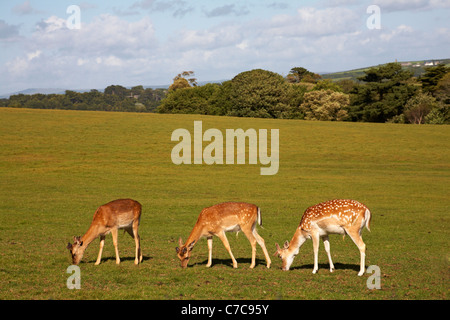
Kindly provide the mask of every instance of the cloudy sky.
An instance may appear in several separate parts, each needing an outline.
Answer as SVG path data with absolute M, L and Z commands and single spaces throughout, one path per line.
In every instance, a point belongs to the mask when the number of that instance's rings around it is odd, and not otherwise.
M 241 72 L 260 68 L 286 75 L 292 67 L 304 67 L 313 72 L 328 72 L 339 71 L 396 61 L 450 58 L 450 0 L 281 0 L 260 0 L 240 1 L 204 0 L 197 1 L 181 0 L 87 0 L 79 2 L 72 0 L 0 0 L 0 94 L 31 88 L 102 89 L 111 84 L 119 84 L 125 86 L 170 84 L 174 76 L 185 70 L 193 70 L 199 81 L 230 79 Z M 375 12 L 367 9 L 374 4 L 380 9 L 380 28 L 368 28 L 375 25 Z M 79 9 L 79 15 L 70 9 L 75 4 Z

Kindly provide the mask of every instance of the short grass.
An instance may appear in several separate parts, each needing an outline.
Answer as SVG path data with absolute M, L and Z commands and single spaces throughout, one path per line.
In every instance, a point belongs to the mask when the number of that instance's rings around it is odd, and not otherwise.
M 447 299 L 449 290 L 449 254 L 450 127 L 383 124 L 318 122 L 176 115 L 6 109 L 2 108 L 0 116 L 0 299 Z M 205 268 L 207 257 L 206 240 L 200 241 L 194 249 L 189 268 L 181 270 L 175 251 L 180 236 L 186 239 L 202 208 L 224 201 L 244 201 L 257 204 L 262 210 L 264 229 L 258 229 L 272 255 L 276 242 L 281 243 L 291 238 L 304 210 L 310 205 L 333 198 L 353 198 L 365 203 L 372 210 L 371 234 L 365 230 L 363 236 L 367 246 L 366 266 L 377 265 L 381 271 L 381 290 L 369 290 L 366 285 L 369 274 L 358 277 L 359 251 L 348 237 L 330 236 L 331 248 L 336 271 L 330 274 L 322 244 L 319 253 L 319 273 L 312 275 L 313 252 L 311 242 L 305 243 L 288 273 L 280 270 L 281 261 L 274 257 L 271 270 L 266 269 L 263 253 L 258 246 L 256 269 L 249 270 L 251 249 L 244 235 L 227 234 L 239 268 L 233 269 L 228 255 L 219 240 L 215 237 L 213 268 Z M 193 133 L 193 120 L 203 120 L 203 129 L 218 128 L 224 133 L 227 128 L 280 129 L 280 170 L 276 176 L 259 175 L 260 165 L 173 165 L 170 156 L 174 143 L 170 139 L 172 130 L 185 127 Z M 94 266 L 98 250 L 98 240 L 89 247 L 81 264 L 81 290 L 70 290 L 66 288 L 67 268 L 71 263 L 66 246 L 74 235 L 82 235 L 87 229 L 98 206 L 111 200 L 130 196 L 143 204 L 143 212 L 140 229 L 144 259 L 140 266 L 134 266 L 134 241 L 126 234 L 119 233 L 119 247 L 122 263 L 116 266 L 111 236 L 107 237 L 101 266 Z

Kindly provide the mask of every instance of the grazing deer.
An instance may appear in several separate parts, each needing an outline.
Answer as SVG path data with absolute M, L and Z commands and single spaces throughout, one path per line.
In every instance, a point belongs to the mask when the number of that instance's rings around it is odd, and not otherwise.
M 118 229 L 125 229 L 135 241 L 136 247 L 136 252 L 135 265 L 142 261 L 142 254 L 140 246 L 140 238 L 138 232 L 142 207 L 140 203 L 134 200 L 128 199 L 119 199 L 100 206 L 96 211 L 94 215 L 93 220 L 87 232 L 81 237 L 74 237 L 74 244 L 68 244 L 67 249 L 69 249 L 72 257 L 72 263 L 78 265 L 82 258 L 85 250 L 93 240 L 100 236 L 100 247 L 98 257 L 95 265 L 100 264 L 106 234 L 112 233 L 113 243 L 115 248 L 116 260 L 116 264 L 120 264 L 120 260 L 118 250 Z
M 314 252 L 314 264 L 313 275 L 318 271 L 318 261 L 319 239 L 321 237 L 324 243 L 325 250 L 327 254 L 330 266 L 330 272 L 334 272 L 334 267 L 330 253 L 329 234 L 348 234 L 360 251 L 361 258 L 359 276 L 363 276 L 365 269 L 365 251 L 366 247 L 361 237 L 362 230 L 365 227 L 370 231 L 371 214 L 368 208 L 364 205 L 354 200 L 331 200 L 309 207 L 304 213 L 297 229 L 291 241 L 286 241 L 283 248 L 276 244 L 277 252 L 274 254 L 279 256 L 282 260 L 282 269 L 286 271 L 288 270 L 303 243 L 308 239 L 312 239 Z
M 186 269 L 193 247 L 201 237 L 206 237 L 209 251 L 207 267 L 212 266 L 212 237 L 215 235 L 220 238 L 231 257 L 233 264 L 233 268 L 237 268 L 237 262 L 233 255 L 228 241 L 225 232 L 236 232 L 243 231 L 252 246 L 252 260 L 250 268 L 255 268 L 256 246 L 256 242 L 260 245 L 264 253 L 267 264 L 267 268 L 270 268 L 271 260 L 267 251 L 264 240 L 257 232 L 256 228 L 256 224 L 262 225 L 260 209 L 255 205 L 246 203 L 226 202 L 209 207 L 202 210 L 194 227 L 184 245 L 180 236 L 179 245 L 176 249 L 178 257 L 181 261 L 181 267 Z

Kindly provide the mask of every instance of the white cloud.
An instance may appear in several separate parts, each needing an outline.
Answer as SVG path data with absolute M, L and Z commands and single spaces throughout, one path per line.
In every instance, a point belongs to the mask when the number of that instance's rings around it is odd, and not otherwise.
M 36 28 L 37 32 L 46 33 L 51 33 L 62 29 L 66 29 L 66 20 L 58 17 L 56 16 L 52 16 L 42 21 L 36 25 Z
M 31 38 L 31 42 L 39 47 L 43 47 L 55 48 L 64 53 L 68 52 L 79 55 L 90 54 L 109 54 L 112 50 L 116 55 L 129 54 L 136 50 L 143 48 L 152 48 L 155 40 L 153 26 L 148 17 L 135 22 L 129 22 L 112 15 L 104 14 L 97 17 L 90 23 L 82 23 L 80 30 L 70 30 L 66 27 L 64 19 L 53 16 L 38 24 Z
M 37 50 L 34 52 L 28 53 L 27 55 L 28 61 L 30 61 L 34 59 L 39 57 L 42 53 L 42 51 L 41 50 Z
M 381 33 L 380 38 L 381 40 L 389 42 L 390 41 L 394 38 L 398 38 L 402 36 L 403 35 L 409 35 L 409 36 L 413 35 L 414 30 L 413 29 L 412 27 L 404 25 L 400 25 L 395 29 L 391 31 Z
M 153 26 L 149 18 L 143 18 L 137 21 L 130 22 L 111 15 L 100 15 L 88 23 L 82 23 L 80 30 L 71 30 L 66 27 L 65 19 L 53 16 L 43 20 L 37 24 L 35 30 L 24 45 L 28 50 L 6 63 L 4 67 L 9 83 L 17 83 L 24 87 L 37 86 L 30 83 L 39 83 L 39 86 L 47 86 L 52 87 L 65 85 L 71 88 L 88 87 L 99 88 L 96 83 L 100 82 L 107 84 L 121 82 L 116 79 L 126 76 L 133 77 L 134 72 L 139 73 L 146 69 L 147 64 L 154 66 L 151 60 L 157 53 L 158 45 L 154 36 Z
M 195 70 L 198 80 L 215 80 L 231 78 L 243 71 L 260 68 L 286 74 L 292 67 L 301 66 L 316 72 L 342 70 L 409 58 L 417 59 L 437 56 L 444 57 L 450 47 L 441 40 L 449 38 L 449 29 L 440 26 L 439 32 L 426 32 L 405 20 L 393 26 L 383 25 L 381 30 L 368 30 L 365 23 L 368 16 L 364 6 L 351 5 L 353 7 L 305 7 L 282 14 L 275 14 L 264 17 L 247 16 L 243 19 L 207 19 L 202 12 L 197 12 L 197 16 L 210 23 L 205 28 L 199 23 L 184 22 L 163 33 L 169 35 L 162 37 L 149 16 L 120 17 L 112 14 L 97 15 L 88 21 L 82 18 L 80 30 L 68 30 L 64 19 L 56 16 L 47 17 L 36 24 L 34 32 L 21 43 L 23 50 L 19 55 L 10 55 L 9 61 L 0 66 L 0 71 L 8 81 L 6 85 L 24 88 L 36 86 L 78 88 L 103 88 L 111 84 L 134 85 L 169 84 L 175 75 L 184 70 Z M 168 10 L 187 8 L 187 4 L 181 1 L 169 1 L 170 8 L 164 9 L 160 0 L 135 2 L 135 9 L 148 6 L 148 10 Z M 3 27 L 5 37 L 11 34 L 18 38 L 18 29 L 0 21 L 0 39 Z M 387 0 L 378 0 L 393 9 L 394 3 Z M 332 3 L 355 3 L 350 0 L 337 0 Z M 418 7 L 422 0 L 414 0 Z M 167 22 L 172 25 L 174 19 Z M 6 87 L 4 81 L 0 85 Z
M 336 7 L 332 8 L 318 9 L 309 7 L 298 9 L 298 10 L 296 15 L 279 15 L 272 18 L 268 31 L 273 35 L 288 37 L 305 37 L 324 36 L 334 34 L 340 34 L 354 31 L 361 19 L 355 11 L 345 8 Z

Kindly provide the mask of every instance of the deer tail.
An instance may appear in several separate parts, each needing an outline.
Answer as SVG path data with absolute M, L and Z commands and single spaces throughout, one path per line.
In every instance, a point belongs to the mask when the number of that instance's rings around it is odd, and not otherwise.
M 368 232 L 372 231 L 370 229 L 370 224 L 372 217 L 370 210 L 366 208 L 365 215 L 364 214 L 365 222 L 365 227 L 370 231 Z

